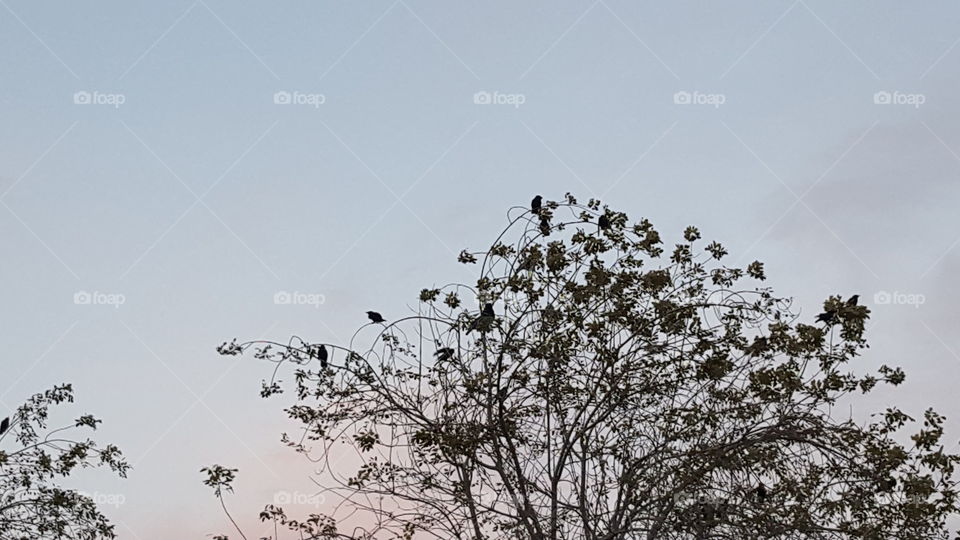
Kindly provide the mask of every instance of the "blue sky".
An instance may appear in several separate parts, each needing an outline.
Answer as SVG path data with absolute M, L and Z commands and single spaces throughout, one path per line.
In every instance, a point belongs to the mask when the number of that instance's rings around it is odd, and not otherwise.
M 507 207 L 526 204 L 532 195 L 598 197 L 636 218 L 649 217 L 670 240 L 690 223 L 726 245 L 734 258 L 765 260 L 773 285 L 809 313 L 828 294 L 860 292 L 875 311 L 864 368 L 886 362 L 904 365 L 909 381 L 894 393 L 880 392 L 864 406 L 875 409 L 897 401 L 916 414 L 929 404 L 950 415 L 951 438 L 957 439 L 957 291 L 952 278 L 960 263 L 956 206 L 960 189 L 960 97 L 956 92 L 960 63 L 960 6 L 952 2 L 841 4 L 830 2 L 439 2 L 435 1 L 235 3 L 213 0 L 158 2 L 36 2 L 0 0 L 0 275 L 3 284 L 1 408 L 9 410 L 28 395 L 65 380 L 76 384 L 79 411 L 92 411 L 105 421 L 99 437 L 120 445 L 136 468 L 125 482 L 84 474 L 82 489 L 123 499 L 107 509 L 123 539 L 194 537 L 228 530 L 197 470 L 216 461 L 242 469 L 234 510 L 249 523 L 278 490 L 310 494 L 309 467 L 279 445 L 282 401 L 263 402 L 256 393 L 267 368 L 249 359 L 220 359 L 212 349 L 224 339 L 298 336 L 342 342 L 373 308 L 389 316 L 405 313 L 422 287 L 472 278 L 455 260 L 455 252 L 489 243 L 504 224 Z M 277 304 L 274 296 L 298 291 L 309 304 Z

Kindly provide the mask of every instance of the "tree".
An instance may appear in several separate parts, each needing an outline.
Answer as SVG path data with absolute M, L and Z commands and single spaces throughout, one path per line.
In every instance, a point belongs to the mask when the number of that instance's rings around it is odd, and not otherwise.
M 303 427 L 299 436 L 282 440 L 320 465 L 318 481 L 346 514 L 357 512 L 364 517 L 337 521 L 338 515 L 314 514 L 301 522 L 288 517 L 283 509 L 268 505 L 260 518 L 298 532 L 301 538 L 491 538 L 611 540 L 697 538 L 803 538 L 832 539 L 947 538 L 946 518 L 958 510 L 954 469 L 960 456 L 943 451 L 943 417 L 928 409 L 920 426 L 895 407 L 861 421 L 832 415 L 834 408 L 882 384 L 899 385 L 905 378 L 900 368 L 884 366 L 875 374 L 857 374 L 857 359 L 867 346 L 863 331 L 870 310 L 832 295 L 823 306 L 837 315 L 823 325 L 795 312 L 791 302 L 763 286 L 764 266 L 758 261 L 739 269 L 721 263 L 728 252 L 716 241 L 705 245 L 693 226 L 669 252 L 650 221 L 629 222 L 627 216 L 591 200 L 583 206 L 568 194 L 564 202 L 546 202 L 540 210 L 513 209 L 509 225 L 487 251 L 460 253 L 459 262 L 477 267 L 477 283 L 423 289 L 417 313 L 381 326 L 366 325 L 346 345 L 323 344 L 333 351 L 325 369 L 316 369 L 317 342 L 224 342 L 218 352 L 236 356 L 252 350 L 255 358 L 277 364 L 261 393 L 265 397 L 284 391 L 279 371 L 291 363 L 296 401 L 285 412 Z M 357 466 L 346 471 L 330 466 L 330 456 L 355 449 Z
M 84 427 L 94 430 L 101 421 L 89 415 L 80 416 L 73 424 L 54 429 L 47 429 L 50 408 L 73 399 L 72 385 L 64 384 L 34 395 L 18 408 L 5 431 L 0 436 L 0 540 L 68 539 L 75 540 L 91 540 L 116 537 L 112 527 L 91 498 L 71 489 L 59 486 L 56 479 L 69 477 L 75 470 L 91 467 L 106 467 L 124 478 L 129 468 L 118 448 L 112 445 L 101 447 L 91 439 L 78 440 L 70 436 L 71 432 Z

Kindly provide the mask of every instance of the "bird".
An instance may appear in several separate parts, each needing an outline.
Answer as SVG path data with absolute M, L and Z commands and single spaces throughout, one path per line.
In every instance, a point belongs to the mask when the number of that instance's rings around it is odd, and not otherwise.
M 859 295 L 854 295 L 852 296 L 847 300 L 846 305 L 850 307 L 857 306 L 859 298 Z
M 824 322 L 828 324 L 832 323 L 834 321 L 836 314 L 836 310 L 828 310 L 820 314 L 819 314 L 816 320 L 818 322 Z
M 752 358 L 758 356 L 764 352 L 769 348 L 769 343 L 768 339 L 764 336 L 760 336 L 753 341 L 753 343 L 744 349 Z
M 539 214 L 542 207 L 542 195 L 536 195 L 531 202 L 531 211 L 534 213 Z
M 317 356 L 320 362 L 321 368 L 326 369 L 328 365 L 327 360 L 328 362 L 328 352 L 325 346 L 321 344 L 317 351 Z
M 448 347 L 444 347 L 437 350 L 434 354 L 437 358 L 438 362 L 445 362 L 449 360 L 454 354 L 454 349 Z
M 495 311 L 492 303 L 486 303 L 481 311 L 481 315 L 472 321 L 467 331 L 468 335 L 473 330 L 478 329 L 482 332 L 486 331 L 495 319 Z
M 767 496 L 767 489 L 762 483 L 755 489 L 754 493 L 756 494 L 757 498 L 760 503 L 764 503 Z
M 541 217 L 540 221 L 539 230 L 545 236 L 549 236 L 551 229 L 549 220 L 545 217 Z
M 366 311 L 367 315 L 372 323 L 381 323 L 385 322 L 385 320 L 380 313 L 373 311 Z
M 598 225 L 600 229 L 609 229 L 611 224 L 609 218 L 605 215 L 601 215 L 598 220 Z
M 0 421 L 0 436 L 4 433 L 9 429 L 10 421 L 9 417 L 7 417 Z

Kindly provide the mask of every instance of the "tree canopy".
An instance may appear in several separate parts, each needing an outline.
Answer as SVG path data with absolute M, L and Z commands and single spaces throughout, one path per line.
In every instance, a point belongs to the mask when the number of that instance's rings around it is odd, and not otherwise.
M 857 364 L 868 345 L 864 333 L 870 310 L 838 295 L 824 300 L 825 319 L 798 313 L 791 299 L 766 288 L 763 263 L 727 267 L 727 250 L 717 242 L 705 242 L 697 228 L 689 226 L 671 248 L 647 219 L 635 221 L 593 199 L 582 205 L 569 193 L 563 201 L 544 201 L 539 209 L 512 208 L 508 225 L 487 250 L 461 252 L 459 261 L 476 269 L 476 282 L 422 289 L 416 312 L 402 318 L 365 326 L 347 343 L 231 341 L 217 348 L 222 355 L 247 354 L 276 364 L 262 391 L 264 398 L 292 388 L 296 401 L 285 410 L 303 429 L 283 441 L 318 464 L 318 481 L 340 512 L 295 519 L 278 506 L 268 505 L 260 517 L 305 538 L 492 538 L 609 540 L 703 538 L 804 538 L 831 539 L 948 538 L 946 519 L 958 510 L 954 469 L 960 457 L 943 449 L 943 417 L 928 409 L 919 423 L 894 406 L 863 420 L 836 414 L 837 406 L 883 385 L 899 385 L 905 378 L 900 368 L 885 365 L 873 374 Z M 220 497 L 235 471 L 217 466 L 204 471 Z M 355 450 L 354 467 L 332 466 L 331 457 Z
M 73 433 L 83 429 L 95 430 L 100 420 L 85 414 L 71 424 L 50 430 L 47 425 L 52 407 L 73 400 L 72 385 L 64 384 L 34 395 L 18 408 L 14 415 L 3 423 L 0 435 L 0 540 L 68 539 L 73 540 L 91 540 L 115 537 L 114 528 L 89 496 L 60 485 L 59 481 L 70 476 L 79 469 L 103 466 L 124 478 L 129 468 L 118 448 L 112 445 L 101 446 L 91 439 L 78 439 Z

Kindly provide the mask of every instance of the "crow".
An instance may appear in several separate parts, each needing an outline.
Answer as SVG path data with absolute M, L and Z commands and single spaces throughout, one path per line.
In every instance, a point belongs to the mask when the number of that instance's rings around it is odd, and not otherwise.
M 816 320 L 818 322 L 824 322 L 830 324 L 835 320 L 836 314 L 836 310 L 828 310 L 823 313 L 819 314 Z
M 449 360 L 455 353 L 454 349 L 448 347 L 444 347 L 437 350 L 434 354 L 437 358 L 438 362 L 445 362 Z
M 540 222 L 539 229 L 541 233 L 545 236 L 549 236 L 551 228 L 549 220 L 545 217 L 541 217 Z
M 853 306 L 857 306 L 859 298 L 859 295 L 852 295 L 848 300 L 846 304 L 846 305 L 851 307 Z
M 373 311 L 366 311 L 367 315 L 372 323 L 384 323 L 385 320 L 380 313 Z
M 761 483 L 754 491 L 756 495 L 758 500 L 761 504 L 765 502 L 767 495 L 767 490 L 765 486 Z
M 748 346 L 744 349 L 751 357 L 755 357 L 761 354 L 769 348 L 769 344 L 768 339 L 764 336 L 760 336 L 754 340 L 752 344 Z
M 536 214 L 540 214 L 539 213 L 542 207 L 542 195 L 537 195 L 532 199 L 531 204 L 531 211 Z
M 611 224 L 609 218 L 605 215 L 601 215 L 598 220 L 598 225 L 600 229 L 609 229 Z
M 319 360 L 322 369 L 326 369 L 328 366 L 328 352 L 325 346 L 321 344 L 317 351 L 317 356 Z
M 10 421 L 9 417 L 5 417 L 0 424 L 0 436 L 4 433 L 9 429 Z
M 472 321 L 467 331 L 468 335 L 473 330 L 478 329 L 482 332 L 486 331 L 493 323 L 495 319 L 495 315 L 494 308 L 492 303 L 486 303 L 481 311 L 481 315 Z

